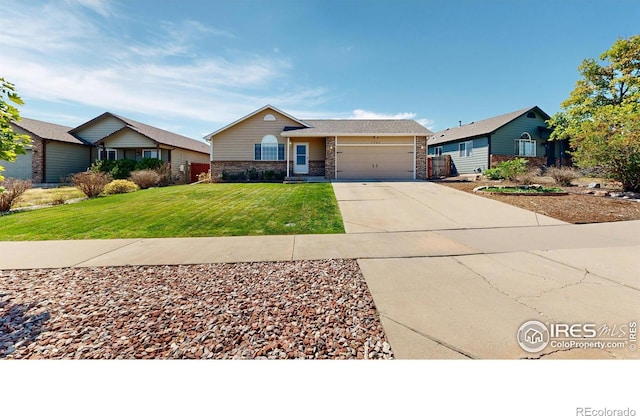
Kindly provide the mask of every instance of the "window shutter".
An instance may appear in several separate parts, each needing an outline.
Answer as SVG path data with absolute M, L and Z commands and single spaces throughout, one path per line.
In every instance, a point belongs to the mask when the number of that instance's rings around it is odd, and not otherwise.
M 254 147 L 254 160 L 258 160 L 257 161 L 261 160 L 261 144 L 255 144 Z
M 278 160 L 284 160 L 285 158 L 285 145 L 283 144 L 278 144 Z

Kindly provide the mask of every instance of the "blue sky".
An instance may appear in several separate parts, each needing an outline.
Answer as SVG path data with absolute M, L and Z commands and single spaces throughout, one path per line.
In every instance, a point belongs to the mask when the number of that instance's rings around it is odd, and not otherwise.
M 434 131 L 536 105 L 550 114 L 557 112 L 578 78 L 577 67 L 584 58 L 598 56 L 618 38 L 636 35 L 640 30 L 640 3 L 636 0 L 505 0 L 393 1 L 277 0 L 247 1 L 85 0 L 26 1 L 1 0 L 0 5 L 0 75 L 14 83 L 25 101 L 21 115 L 74 127 L 107 110 L 197 139 L 269 103 L 299 118 L 414 118 Z

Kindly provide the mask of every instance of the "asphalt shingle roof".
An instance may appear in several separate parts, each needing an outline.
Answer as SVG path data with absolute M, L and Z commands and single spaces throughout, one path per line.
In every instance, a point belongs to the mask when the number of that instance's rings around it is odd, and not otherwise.
M 288 130 L 280 134 L 285 137 L 311 137 L 340 135 L 365 136 L 377 135 L 384 136 L 424 136 L 431 135 L 432 132 L 414 120 L 353 120 L 349 119 L 339 120 L 302 120 L 313 127 Z
M 429 145 L 433 145 L 469 138 L 487 135 L 494 132 L 501 127 L 532 110 L 537 110 L 548 119 L 548 115 L 536 106 L 533 106 L 505 114 L 464 125 L 443 130 L 434 133 L 434 139 L 429 140 Z
M 14 123 L 14 124 L 40 138 L 50 140 L 76 144 L 87 144 L 87 143 L 73 136 L 68 132 L 72 129 L 71 127 L 45 122 L 24 117 L 21 117 L 20 121 Z

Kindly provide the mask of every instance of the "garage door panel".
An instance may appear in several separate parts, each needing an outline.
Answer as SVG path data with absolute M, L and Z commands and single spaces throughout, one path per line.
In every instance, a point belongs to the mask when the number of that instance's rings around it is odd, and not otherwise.
M 413 162 L 414 158 L 412 146 L 338 146 L 337 162 L 338 174 L 338 179 L 413 179 Z

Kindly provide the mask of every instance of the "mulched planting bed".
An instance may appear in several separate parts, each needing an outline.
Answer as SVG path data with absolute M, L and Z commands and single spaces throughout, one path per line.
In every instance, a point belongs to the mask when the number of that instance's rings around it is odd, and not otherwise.
M 368 288 L 355 260 L 324 260 L 314 261 L 167 266 L 144 266 L 0 271 L 0 358 L 141 359 L 163 358 L 222 359 L 388 359 L 393 357 Z
M 557 196 L 538 196 L 495 194 L 491 193 L 473 192 L 473 189 L 479 186 L 494 186 L 496 183 L 479 181 L 471 182 L 453 182 L 443 181 L 437 183 L 483 197 L 490 198 L 567 222 L 572 223 L 592 223 L 635 220 L 640 220 L 640 203 L 633 200 L 623 200 L 600 196 L 579 194 L 570 192 L 576 188 L 564 188 L 570 194 Z

